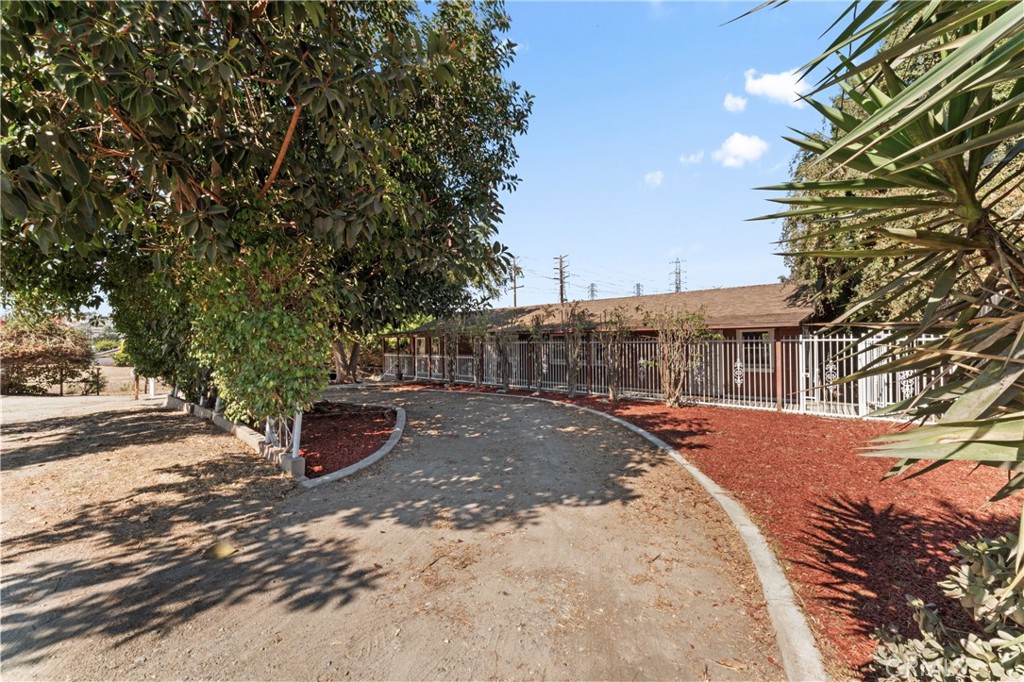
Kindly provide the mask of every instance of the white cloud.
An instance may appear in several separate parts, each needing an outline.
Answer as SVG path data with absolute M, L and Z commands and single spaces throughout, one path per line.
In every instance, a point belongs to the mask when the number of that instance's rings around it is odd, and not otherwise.
M 802 108 L 806 104 L 798 98 L 809 89 L 807 84 L 801 77 L 797 69 L 790 70 L 775 74 L 766 73 L 756 77 L 757 69 L 749 69 L 744 73 L 745 79 L 745 91 L 749 94 L 767 97 L 771 101 L 785 103 L 797 108 Z
M 653 188 L 661 185 L 664 178 L 664 173 L 659 170 L 644 173 L 643 180 L 646 185 Z
M 715 150 L 712 154 L 712 158 L 724 167 L 731 168 L 740 168 L 759 159 L 765 154 L 769 147 L 768 143 L 756 136 L 748 136 L 736 131 L 726 139 L 719 149 Z
M 693 153 L 680 155 L 679 162 L 684 165 L 698 164 L 704 159 L 704 150 Z
M 748 101 L 747 99 L 741 96 L 737 96 L 730 93 L 726 93 L 723 103 L 723 106 L 726 111 L 733 112 L 740 112 L 744 111 Z
M 669 15 L 669 9 L 664 5 L 663 0 L 649 0 L 648 5 L 653 16 L 659 18 Z

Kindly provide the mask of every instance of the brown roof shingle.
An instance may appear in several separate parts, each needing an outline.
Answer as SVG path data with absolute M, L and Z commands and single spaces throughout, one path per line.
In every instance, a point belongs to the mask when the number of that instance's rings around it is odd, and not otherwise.
M 798 326 L 812 316 L 813 306 L 797 299 L 797 289 L 793 285 L 781 283 L 614 298 L 578 302 L 579 307 L 598 323 L 615 308 L 623 308 L 636 329 L 646 328 L 643 321 L 646 312 L 653 315 L 668 312 L 694 311 L 704 308 L 709 328 L 717 329 L 747 327 L 775 327 Z M 491 327 L 508 328 L 528 328 L 535 316 L 541 316 L 544 327 L 557 327 L 561 324 L 563 306 L 558 303 L 481 311 Z M 431 323 L 415 330 L 425 332 L 436 329 L 436 323 Z

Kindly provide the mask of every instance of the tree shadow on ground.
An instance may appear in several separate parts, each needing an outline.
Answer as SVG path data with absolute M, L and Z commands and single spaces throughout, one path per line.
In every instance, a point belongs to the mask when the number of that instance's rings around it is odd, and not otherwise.
M 40 663 L 50 644 L 97 635 L 114 646 L 151 633 L 164 633 L 213 608 L 254 599 L 302 612 L 340 606 L 379 586 L 386 569 L 354 553 L 358 536 L 351 531 L 387 519 L 412 528 L 483 529 L 503 522 L 517 526 L 536 523 L 543 510 L 556 506 L 626 505 L 638 498 L 637 479 L 655 467 L 675 464 L 662 453 L 630 433 L 598 417 L 536 402 L 481 395 L 447 395 L 387 393 L 387 402 L 407 405 L 409 422 L 404 439 L 390 456 L 358 475 L 317 489 L 316 495 L 287 495 L 291 485 L 270 465 L 232 445 L 229 453 L 169 457 L 163 465 L 140 459 L 138 481 L 92 505 L 74 503 L 51 526 L 6 534 L 3 545 L 4 634 L 0 650 L 6 666 Z M 150 411 L 112 412 L 18 425 L 19 438 L 51 429 L 60 441 L 18 448 L 14 466 L 73 458 L 79 467 L 98 466 L 89 456 L 124 447 L 171 443 L 185 453 L 209 447 L 211 435 L 229 439 L 205 423 L 178 414 Z M 223 560 L 204 560 L 201 551 L 226 530 L 241 551 Z M 325 524 L 311 525 L 324 518 L 339 529 L 324 535 Z M 686 434 L 701 436 L 703 426 L 695 422 Z M 68 445 L 70 436 L 82 437 L 89 445 Z
M 4 424 L 4 451 L 0 459 L 0 466 L 6 470 L 73 458 L 128 446 L 138 446 L 182 439 L 195 432 L 194 425 L 175 412 L 144 408 L 140 410 L 126 411 L 111 410 L 83 415 Z M 33 443 L 35 434 L 50 434 Z
M 389 465 L 372 477 L 357 478 L 331 492 L 345 499 L 344 523 L 361 528 L 378 519 L 389 519 L 410 527 L 442 527 L 467 530 L 501 522 L 521 526 L 534 523 L 545 508 L 556 506 L 579 507 L 629 503 L 638 497 L 635 481 L 653 468 L 666 465 L 677 466 L 667 456 L 629 432 L 596 416 L 535 401 L 491 395 L 461 392 L 439 393 L 418 391 L 390 393 L 389 398 L 407 407 L 409 422 L 404 439 L 389 457 Z M 681 439 L 702 435 L 703 427 L 695 422 Z M 426 461 L 420 454 L 428 450 L 438 455 Z
M 101 412 L 95 429 L 110 447 L 149 445 L 166 441 L 180 448 L 182 462 L 147 469 L 148 450 L 139 449 L 136 464 L 141 472 L 122 490 L 90 505 L 61 500 L 72 508 L 50 525 L 19 533 L 17 512 L 13 514 L 3 541 L 3 636 L 0 652 L 6 666 L 39 664 L 52 644 L 89 636 L 102 636 L 114 647 L 147 634 L 164 632 L 216 607 L 256 599 L 283 605 L 289 610 L 309 611 L 346 604 L 362 592 L 375 589 L 381 574 L 379 567 L 354 557 L 351 539 L 314 537 L 288 517 L 274 514 L 275 505 L 294 487 L 272 465 L 238 449 L 238 443 L 204 422 L 169 413 L 142 411 L 113 415 Z M 225 559 L 203 559 L 203 552 L 221 534 L 241 550 Z M 88 417 L 39 421 L 36 428 L 60 428 L 69 422 L 89 436 Z M 197 462 L 193 451 L 226 441 L 227 445 Z M 45 460 L 55 445 L 37 448 L 31 461 Z M 77 463 L 84 468 L 97 465 L 84 457 Z M 173 453 L 162 455 L 160 462 L 175 462 Z
M 947 625 L 970 628 L 970 622 L 963 608 L 943 595 L 938 586 L 956 560 L 949 553 L 959 541 L 967 540 L 979 534 L 996 535 L 1012 528 L 1013 518 L 979 512 L 967 513 L 948 503 L 916 512 L 889 505 L 882 507 L 874 505 L 866 498 L 858 500 L 840 495 L 816 505 L 812 529 L 805 534 L 806 541 L 817 553 L 817 559 L 795 563 L 811 568 L 829 606 L 854 624 L 856 632 L 868 636 L 877 628 L 896 627 L 907 636 L 920 636 L 904 597 L 912 595 L 941 606 L 942 616 Z
M 706 418 L 686 416 L 686 405 L 671 411 L 656 412 L 647 410 L 635 413 L 628 404 L 607 404 L 602 411 L 625 420 L 650 432 L 682 452 L 708 448 L 709 446 L 694 439 L 710 434 L 710 425 Z

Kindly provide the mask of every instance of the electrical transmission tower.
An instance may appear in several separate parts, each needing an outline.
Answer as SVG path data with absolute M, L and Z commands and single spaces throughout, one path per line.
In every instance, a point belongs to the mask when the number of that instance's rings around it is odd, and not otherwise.
M 634 291 L 636 296 L 642 296 L 643 294 L 643 287 L 641 283 L 636 283 L 634 287 Z
M 566 302 L 565 285 L 567 277 L 566 268 L 567 264 L 564 260 L 568 257 L 564 255 L 560 255 L 556 257 L 558 263 L 556 270 L 558 274 L 559 288 L 559 301 L 562 305 Z
M 681 292 L 683 287 L 683 276 L 682 261 L 678 258 L 674 259 L 676 260 L 669 262 L 675 265 L 673 271 L 674 277 L 674 289 L 675 293 Z
M 591 283 L 588 288 L 589 300 L 596 300 L 596 283 Z

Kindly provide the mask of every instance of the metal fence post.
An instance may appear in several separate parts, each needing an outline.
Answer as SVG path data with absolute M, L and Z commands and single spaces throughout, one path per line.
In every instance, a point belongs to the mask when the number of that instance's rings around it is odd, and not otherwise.
M 773 340 L 774 361 L 773 365 L 774 385 L 776 396 L 776 409 L 781 412 L 783 408 L 783 382 L 782 341 L 777 338 Z
M 797 349 L 798 371 L 799 413 L 806 413 L 807 409 L 806 399 L 807 397 L 807 341 L 804 335 L 799 335 Z
M 869 411 L 868 406 L 868 394 L 871 381 L 871 377 L 861 377 L 857 382 L 858 402 L 857 415 L 863 417 L 867 415 Z M 860 339 L 857 345 L 857 363 L 856 370 L 861 370 L 866 363 L 865 360 L 867 353 L 866 339 Z
M 300 458 L 300 443 L 302 419 L 303 412 L 301 407 L 297 409 L 293 424 L 292 437 L 292 458 Z

